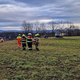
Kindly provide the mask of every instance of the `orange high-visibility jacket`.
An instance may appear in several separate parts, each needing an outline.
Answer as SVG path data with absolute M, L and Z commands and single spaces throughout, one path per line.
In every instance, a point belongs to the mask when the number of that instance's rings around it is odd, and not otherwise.
M 18 46 L 21 46 L 20 40 L 21 42 L 21 36 L 18 36 L 17 38 Z

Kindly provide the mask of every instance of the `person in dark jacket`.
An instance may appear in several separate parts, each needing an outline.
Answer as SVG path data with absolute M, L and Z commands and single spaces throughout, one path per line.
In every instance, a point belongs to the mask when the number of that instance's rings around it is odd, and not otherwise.
M 32 48 L 32 34 L 30 33 L 28 33 L 27 42 L 29 51 L 30 50 L 31 52 Z
M 23 50 L 26 50 L 26 38 L 24 34 L 23 33 L 21 40 Z

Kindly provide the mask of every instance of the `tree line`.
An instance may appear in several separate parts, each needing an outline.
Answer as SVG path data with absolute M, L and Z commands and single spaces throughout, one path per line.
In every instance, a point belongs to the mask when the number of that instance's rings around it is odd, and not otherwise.
M 72 22 L 66 21 L 55 22 L 53 21 L 46 23 L 42 23 L 38 21 L 34 22 L 36 23 L 32 23 L 24 21 L 23 22 L 21 28 L 22 32 L 4 32 L 0 33 L 0 37 L 3 37 L 5 41 L 9 40 L 13 40 L 17 38 L 18 34 L 22 34 L 21 35 L 24 33 L 27 37 L 27 35 L 30 31 L 33 35 L 34 38 L 35 33 L 39 33 L 41 37 L 42 36 L 45 35 L 45 34 L 49 36 L 50 37 L 54 37 L 55 35 L 55 31 L 60 31 L 66 34 L 64 35 L 67 36 L 80 36 L 80 31 L 79 26 L 75 26 Z
M 55 31 L 59 31 L 64 32 L 66 36 L 79 36 L 80 34 L 79 26 L 75 26 L 72 22 L 66 21 L 62 21 L 56 22 L 52 21 L 47 23 L 41 23 L 38 21 L 34 22 L 36 23 L 32 23 L 24 21 L 23 22 L 21 29 L 24 31 L 26 32 L 24 33 L 29 33 L 29 32 L 33 33 L 34 30 L 36 34 L 37 33 L 40 33 L 42 35 L 47 34 L 49 36 L 54 36 L 55 35 Z

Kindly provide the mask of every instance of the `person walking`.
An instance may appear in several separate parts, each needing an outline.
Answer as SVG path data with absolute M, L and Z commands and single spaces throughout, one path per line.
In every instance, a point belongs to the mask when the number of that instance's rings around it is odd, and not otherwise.
M 22 47 L 23 50 L 26 50 L 26 39 L 25 34 L 23 34 L 21 39 Z
M 31 52 L 32 48 L 32 34 L 30 33 L 28 33 L 27 42 L 29 51 L 30 50 Z
M 35 35 L 35 39 L 34 37 L 33 42 L 37 51 L 39 50 L 39 37 L 40 37 L 38 33 L 36 34 Z
M 22 36 L 21 38 L 21 34 L 18 34 L 17 39 L 18 44 L 18 48 L 21 48 L 21 43 L 20 43 Z

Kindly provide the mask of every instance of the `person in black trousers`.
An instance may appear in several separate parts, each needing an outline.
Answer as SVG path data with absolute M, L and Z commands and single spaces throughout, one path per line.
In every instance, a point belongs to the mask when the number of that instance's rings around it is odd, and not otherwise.
M 23 33 L 21 40 L 23 50 L 26 50 L 26 38 L 24 34 Z
M 27 42 L 29 51 L 30 50 L 31 52 L 32 48 L 32 34 L 30 33 L 28 33 Z

